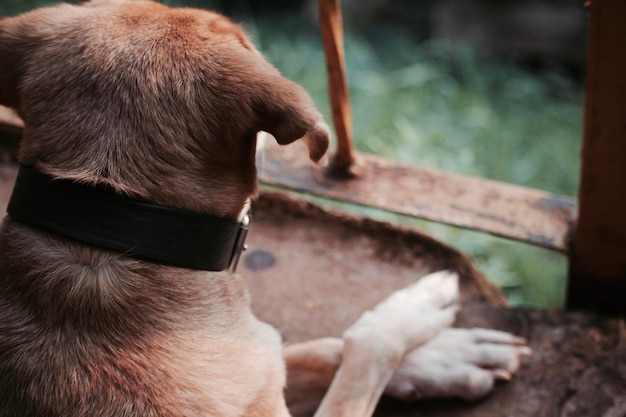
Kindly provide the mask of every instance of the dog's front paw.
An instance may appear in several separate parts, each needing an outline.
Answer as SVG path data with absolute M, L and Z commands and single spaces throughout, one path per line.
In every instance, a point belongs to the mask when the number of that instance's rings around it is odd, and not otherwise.
M 467 400 L 477 400 L 492 392 L 496 380 L 510 380 L 512 376 L 519 368 L 521 357 L 532 353 L 525 340 L 505 332 L 485 329 L 455 329 L 444 329 L 435 338 L 407 355 L 387 387 L 386 394 L 398 398 L 409 400 L 428 398 L 461 398 Z
M 439 331 L 451 325 L 454 320 L 459 295 L 458 276 L 447 271 L 442 271 L 422 277 L 418 282 L 391 295 L 372 310 L 363 314 L 360 319 L 343 334 L 347 343 L 356 342 L 367 345 L 373 349 L 403 356 L 407 353 L 434 337 Z

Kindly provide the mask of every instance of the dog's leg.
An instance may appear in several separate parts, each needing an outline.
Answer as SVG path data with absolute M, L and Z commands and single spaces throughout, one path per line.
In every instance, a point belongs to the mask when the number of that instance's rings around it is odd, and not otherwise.
M 461 398 L 467 400 L 476 400 L 485 396 L 492 391 L 495 380 L 509 380 L 519 367 L 521 357 L 532 353 L 524 339 L 500 331 L 484 329 L 445 329 L 432 340 L 407 355 L 386 389 L 386 394 L 406 400 L 412 400 L 426 398 Z
M 418 284 L 393 295 L 369 314 L 369 318 L 360 320 L 346 332 L 347 340 L 336 338 L 325 338 L 286 346 L 284 352 L 288 373 L 286 396 L 288 405 L 295 415 L 310 415 L 322 399 L 331 382 L 333 386 L 325 399 L 326 409 L 321 408 L 317 415 L 339 415 L 348 414 L 360 416 L 372 414 L 369 407 L 377 402 L 377 391 L 373 390 L 372 375 L 378 375 L 378 381 L 384 381 L 390 373 L 394 374 L 385 388 L 385 394 L 406 400 L 429 398 L 460 398 L 471 400 L 481 398 L 491 392 L 496 380 L 509 380 L 517 370 L 522 356 L 531 354 L 525 340 L 504 332 L 484 329 L 445 329 L 422 345 L 418 341 L 419 335 L 412 341 L 416 346 L 405 355 L 396 370 L 395 350 L 389 346 L 390 336 L 392 326 L 398 325 L 406 312 L 401 301 L 408 301 L 406 295 L 413 294 L 417 303 L 419 298 Z M 389 313 L 401 315 L 389 322 L 372 320 L 372 315 L 379 319 L 388 317 Z M 362 368 L 355 373 L 347 369 L 348 365 L 358 367 L 360 359 Z M 422 284 L 435 284 L 433 277 L 425 277 Z M 410 332 L 410 326 L 419 326 L 420 321 L 416 320 L 404 330 Z M 357 408 L 346 403 L 346 399 L 359 403 Z M 340 376 L 337 372 L 341 365 L 345 376 Z M 369 341 L 366 336 L 371 329 L 374 333 Z M 338 405 L 331 410 L 331 398 Z M 378 333 L 377 325 L 384 326 Z M 367 340 L 360 345 L 355 342 Z M 338 386 L 341 379 L 344 386 Z
M 461 398 L 467 400 L 477 400 L 489 394 L 493 389 L 496 380 L 508 381 L 518 369 L 523 356 L 529 355 L 531 351 L 525 340 L 505 332 L 478 328 L 470 329 L 461 329 L 455 328 L 443 330 L 431 340 L 407 354 L 384 391 L 386 395 L 405 400 L 411 400 L 435 398 Z M 288 371 L 288 380 L 286 398 L 290 409 L 296 415 L 310 415 L 321 401 L 342 361 L 343 340 L 338 338 L 326 338 L 285 346 L 284 353 Z
M 393 294 L 371 311 L 366 313 L 344 333 L 343 340 L 342 360 L 327 393 L 315 415 L 319 417 L 330 417 L 351 416 L 366 417 L 372 415 L 378 400 L 407 353 L 431 339 L 442 329 L 450 325 L 454 319 L 459 292 L 457 275 L 447 272 L 438 272 L 425 277 L 413 285 Z
M 294 416 L 313 415 L 327 391 L 341 363 L 344 342 L 341 338 L 324 338 L 288 345 L 282 350 L 287 369 L 287 384 L 285 392 L 286 401 L 290 411 Z

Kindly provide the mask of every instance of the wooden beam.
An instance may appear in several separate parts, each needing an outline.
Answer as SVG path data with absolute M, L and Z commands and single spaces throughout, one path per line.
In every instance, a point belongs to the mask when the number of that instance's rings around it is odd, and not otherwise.
M 566 253 L 570 246 L 570 236 L 577 210 L 577 205 L 574 199 L 556 195 L 547 192 L 479 178 L 459 175 L 435 170 L 404 166 L 375 156 L 359 154 L 360 176 L 350 180 L 335 179 L 324 174 L 324 169 L 314 165 L 308 160 L 306 150 L 296 146 L 279 147 L 269 140 L 266 150 L 258 156 L 259 178 L 263 183 L 313 195 L 379 209 L 400 214 L 485 232 Z
M 568 308 L 579 309 L 590 309 L 612 313 L 626 314 L 626 49 L 626 29 L 624 25 L 626 14 L 626 0 L 591 0 L 589 11 L 590 15 L 584 134 L 581 177 L 579 196 L 579 213 L 570 265 L 570 277 L 567 301 Z

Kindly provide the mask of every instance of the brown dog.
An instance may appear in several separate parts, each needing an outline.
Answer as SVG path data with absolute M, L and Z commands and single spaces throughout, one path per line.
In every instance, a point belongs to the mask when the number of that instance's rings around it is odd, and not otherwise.
M 279 334 L 253 317 L 243 280 L 225 267 L 194 267 L 135 252 L 134 243 L 122 250 L 99 235 L 82 240 L 95 222 L 110 221 L 99 230 L 105 235 L 117 226 L 115 216 L 93 202 L 145 208 L 152 214 L 166 211 L 186 218 L 235 223 L 242 219 L 256 186 L 255 145 L 257 132 L 268 131 L 282 145 L 303 138 L 314 162 L 323 156 L 329 144 L 329 129 L 303 88 L 285 79 L 261 57 L 239 27 L 213 12 L 188 9 L 173 9 L 148 1 L 91 1 L 83 6 L 62 5 L 0 20 L 0 103 L 17 109 L 26 126 L 19 154 L 24 177 L 0 230 L 0 417 L 19 416 L 288 416 L 284 398 L 285 370 Z M 489 373 L 478 388 L 463 372 L 464 383 L 452 389 L 445 376 L 435 384 L 415 374 L 427 371 L 421 355 L 410 355 L 453 321 L 458 291 L 455 276 L 440 272 L 395 295 L 353 325 L 344 337 L 287 348 L 287 364 L 296 371 L 294 386 L 308 389 L 296 376 L 299 369 L 314 386 L 332 384 L 317 415 L 369 416 L 384 389 L 401 396 L 413 396 L 416 382 L 430 395 L 485 395 L 498 373 Z M 515 371 L 522 341 L 509 335 L 489 334 L 482 338 L 509 348 L 494 367 Z M 193 228 L 174 231 L 181 243 L 205 238 Z M 162 223 L 151 222 L 145 232 L 159 241 Z M 37 223 L 50 212 L 62 214 L 46 223 Z M 161 241 L 171 252 L 178 250 L 166 238 Z M 75 227 L 59 228 L 55 221 Z M 436 351 L 444 351 L 440 337 Z M 133 221 L 121 227 L 133 229 Z

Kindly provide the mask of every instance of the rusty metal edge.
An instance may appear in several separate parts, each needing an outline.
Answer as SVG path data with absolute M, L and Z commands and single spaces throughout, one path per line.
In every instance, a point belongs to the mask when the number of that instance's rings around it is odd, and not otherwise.
M 402 257 L 406 255 L 426 261 L 426 254 L 430 254 L 435 261 L 429 263 L 433 270 L 441 270 L 445 269 L 457 272 L 461 278 L 461 285 L 470 283 L 475 286 L 478 292 L 491 306 L 506 307 L 508 303 L 504 295 L 474 264 L 471 258 L 452 247 L 417 230 L 370 219 L 362 216 L 326 208 L 320 206 L 290 193 L 264 190 L 252 202 L 254 216 L 261 212 L 264 217 L 284 218 L 305 217 L 309 219 L 315 219 L 330 227 L 340 227 L 350 231 L 355 234 L 362 234 L 377 239 L 381 242 L 396 242 L 388 246 L 394 246 L 397 242 L 401 242 L 402 251 L 394 252 L 394 262 L 401 262 Z

